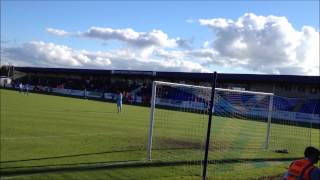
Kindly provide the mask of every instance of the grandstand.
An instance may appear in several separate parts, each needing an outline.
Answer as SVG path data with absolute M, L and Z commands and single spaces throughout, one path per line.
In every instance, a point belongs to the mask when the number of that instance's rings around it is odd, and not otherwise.
M 105 91 L 114 91 L 115 87 L 125 88 L 129 91 L 133 90 L 144 85 L 150 89 L 152 81 L 156 80 L 163 81 L 188 84 L 209 86 L 210 82 L 210 73 L 195 73 L 173 72 L 138 71 L 120 70 L 105 70 L 83 69 L 48 68 L 22 67 L 14 67 L 14 71 L 25 74 L 24 78 L 19 79 L 34 85 L 39 84 L 54 87 L 64 84 L 64 88 L 80 89 L 87 88 L 88 90 Z M 244 74 L 228 74 L 220 73 L 217 82 L 217 88 L 237 89 L 262 92 L 272 92 L 276 95 L 287 97 L 296 98 L 300 97 L 319 98 L 320 94 L 319 84 L 320 80 L 319 76 L 305 76 L 283 75 L 266 75 Z
M 13 80 L 13 86 L 17 86 L 19 82 L 28 83 L 34 91 L 42 91 L 47 93 L 51 93 L 67 95 L 78 97 L 84 96 L 84 89 L 87 93 L 88 98 L 92 98 L 104 100 L 113 100 L 116 96 L 115 94 L 118 89 L 124 92 L 124 102 L 134 104 L 143 104 L 148 105 L 150 101 L 152 82 L 156 80 L 179 83 L 208 86 L 210 85 L 210 73 L 163 72 L 147 71 L 111 70 L 77 69 L 55 68 L 17 67 L 12 67 L 10 72 L 25 75 Z M 220 73 L 217 82 L 217 88 L 236 89 L 251 91 L 257 91 L 269 93 L 274 93 L 274 104 L 276 104 L 274 111 L 280 113 L 273 115 L 279 118 L 287 118 L 284 112 L 294 112 L 295 114 L 290 117 L 297 121 L 301 119 L 314 119 L 318 117 L 320 113 L 320 91 L 319 76 L 304 76 L 282 75 L 266 75 L 244 74 L 226 74 Z M 175 99 L 176 102 L 186 100 L 190 97 L 185 92 L 179 93 L 169 91 L 167 95 L 167 99 Z M 257 101 L 248 95 L 235 98 L 241 99 L 237 103 L 248 104 L 253 103 Z M 195 101 L 203 101 L 200 97 Z M 254 109 L 259 111 L 259 106 Z M 232 112 L 232 107 L 228 109 Z M 251 111 L 251 115 L 256 112 Z M 226 107 L 219 106 L 221 109 Z M 11 68 L 2 68 L 6 70 Z

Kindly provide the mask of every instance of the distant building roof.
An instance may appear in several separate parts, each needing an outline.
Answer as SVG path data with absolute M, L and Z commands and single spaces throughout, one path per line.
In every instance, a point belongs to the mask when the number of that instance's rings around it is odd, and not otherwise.
M 27 73 L 29 72 L 38 73 L 64 73 L 71 74 L 94 75 L 105 75 L 128 76 L 147 76 L 160 78 L 173 79 L 178 79 L 195 80 L 207 82 L 212 78 L 212 73 L 205 73 L 183 72 L 172 72 L 150 71 L 123 70 L 112 70 L 82 69 L 60 68 L 50 68 L 28 67 L 15 67 L 15 70 Z M 288 83 L 311 84 L 320 84 L 320 76 L 309 76 L 287 75 L 274 75 L 252 74 L 236 74 L 218 73 L 218 81 L 222 82 L 222 81 L 245 82 L 267 82 Z

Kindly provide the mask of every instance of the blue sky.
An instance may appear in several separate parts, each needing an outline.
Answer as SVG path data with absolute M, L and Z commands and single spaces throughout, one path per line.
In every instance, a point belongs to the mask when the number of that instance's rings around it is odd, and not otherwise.
M 210 19 L 217 18 L 230 19 L 235 21 L 246 13 L 252 13 L 258 16 L 262 16 L 266 17 L 272 15 L 279 17 L 285 17 L 292 26 L 297 32 L 301 32 L 302 26 L 309 26 L 319 33 L 319 1 L 203 1 L 199 2 L 193 1 L 178 1 L 174 2 L 164 1 L 155 1 L 151 2 L 143 1 L 95 1 L 91 2 L 85 1 L 51 1 L 47 2 L 37 1 L 1 1 L 1 41 L 4 46 L 18 46 L 22 44 L 34 41 L 40 41 L 53 44 L 66 46 L 74 50 L 99 51 L 108 51 L 122 47 L 123 42 L 116 39 L 103 40 L 95 38 L 61 37 L 47 32 L 46 28 L 52 28 L 74 33 L 79 32 L 87 32 L 90 27 L 96 27 L 118 29 L 130 28 L 137 32 L 150 32 L 155 29 L 160 30 L 170 38 L 180 38 L 189 41 L 194 49 L 202 48 L 205 41 L 213 42 L 216 37 L 215 30 L 199 24 L 199 19 Z M 251 73 L 253 72 L 270 73 L 267 71 L 256 69 L 232 67 L 211 65 L 209 70 L 214 70 L 217 68 L 222 71 L 231 72 L 235 69 L 235 71 L 243 73 Z M 105 66 L 107 69 L 112 67 Z M 171 50 L 177 50 L 176 47 Z

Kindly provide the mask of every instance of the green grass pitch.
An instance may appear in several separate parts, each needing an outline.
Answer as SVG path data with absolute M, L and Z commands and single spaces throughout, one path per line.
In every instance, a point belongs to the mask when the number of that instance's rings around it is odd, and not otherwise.
M 143 179 L 165 180 L 186 179 L 200 179 L 201 173 L 201 163 L 189 163 L 201 160 L 203 153 L 199 147 L 203 146 L 205 131 L 206 119 L 205 115 L 165 110 L 157 110 L 155 127 L 153 156 L 155 161 L 164 162 L 186 161 L 186 164 L 156 165 L 143 165 L 139 166 L 135 164 L 146 164 L 150 108 L 138 106 L 124 105 L 122 113 L 117 113 L 116 105 L 112 103 L 30 93 L 29 95 L 21 94 L 17 91 L 1 90 L 1 152 L 0 156 L 1 178 L 20 179 L 106 179 L 114 180 Z M 302 156 L 301 152 L 305 146 L 296 139 L 305 138 L 305 134 L 310 131 L 305 128 L 288 126 L 272 125 L 270 147 L 284 147 L 289 149 L 289 154 L 279 154 L 264 150 L 264 146 L 266 123 L 260 122 L 218 117 L 214 117 L 213 121 L 211 150 L 208 157 L 213 163 L 208 166 L 208 179 L 257 179 L 263 176 L 271 176 L 283 173 L 289 161 L 268 161 L 268 159 L 279 158 L 293 158 Z M 55 168 L 65 168 L 65 171 L 49 172 L 12 176 L 7 175 L 35 169 L 53 169 Z M 97 165 L 120 164 L 126 164 L 131 163 L 136 165 L 122 167 L 104 168 L 87 168 Z M 319 132 L 316 128 L 311 130 L 312 145 L 319 147 Z M 227 159 L 236 159 L 241 160 L 222 164 L 213 162 Z M 259 159 L 259 157 L 267 161 L 245 161 L 240 159 Z M 77 170 L 72 170 L 72 167 L 81 167 Z M 291 131 L 284 131 L 285 127 Z

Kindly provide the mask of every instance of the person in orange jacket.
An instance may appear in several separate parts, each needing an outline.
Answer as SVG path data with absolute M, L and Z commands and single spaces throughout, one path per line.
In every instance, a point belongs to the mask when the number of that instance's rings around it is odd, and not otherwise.
M 310 146 L 305 149 L 304 155 L 304 159 L 301 159 L 293 161 L 289 167 L 284 177 L 284 180 L 320 180 L 320 169 L 315 166 L 314 164 L 315 164 L 319 161 L 320 155 L 320 151 L 317 149 L 311 146 Z

